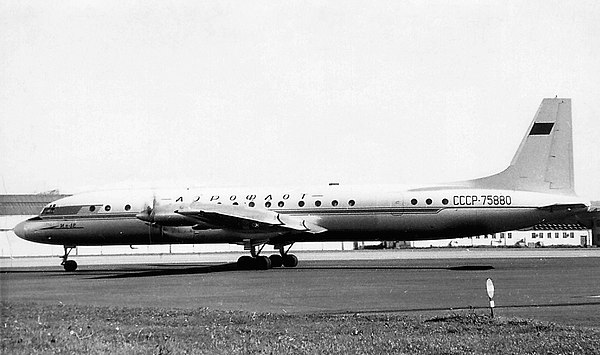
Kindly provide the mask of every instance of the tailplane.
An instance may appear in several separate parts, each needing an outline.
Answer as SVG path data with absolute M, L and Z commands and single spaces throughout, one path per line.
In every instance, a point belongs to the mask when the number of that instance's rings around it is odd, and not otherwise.
M 571 99 L 554 98 L 543 100 L 529 128 L 508 168 L 497 174 L 482 178 L 465 181 L 470 186 L 479 188 L 508 189 L 571 195 L 574 194 L 573 152 L 571 110 Z

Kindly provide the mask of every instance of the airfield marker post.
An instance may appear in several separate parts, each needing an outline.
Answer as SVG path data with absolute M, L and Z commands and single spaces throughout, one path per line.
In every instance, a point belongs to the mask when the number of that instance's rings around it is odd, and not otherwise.
M 491 318 L 492 317 L 493 319 L 494 315 L 494 311 L 495 303 L 493 299 L 494 295 L 494 286 L 492 281 L 489 277 L 486 281 L 486 287 L 490 305 Z

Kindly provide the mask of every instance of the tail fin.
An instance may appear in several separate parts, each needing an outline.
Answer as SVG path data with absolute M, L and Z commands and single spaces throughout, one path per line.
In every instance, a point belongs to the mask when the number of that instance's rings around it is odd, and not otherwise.
M 552 99 L 545 98 L 542 102 L 529 128 L 508 168 L 497 174 L 482 178 L 466 181 L 468 185 L 475 187 L 520 190 L 561 194 L 574 194 L 573 152 L 571 110 L 571 99 L 556 98 Z

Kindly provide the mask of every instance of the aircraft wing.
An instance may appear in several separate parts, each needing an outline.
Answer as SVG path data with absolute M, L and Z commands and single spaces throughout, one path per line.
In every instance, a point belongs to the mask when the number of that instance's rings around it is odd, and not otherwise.
M 260 209 L 252 209 L 241 206 L 230 206 L 215 204 L 194 204 L 188 208 L 176 210 L 175 213 L 191 218 L 218 228 L 224 228 L 261 231 L 265 229 L 273 230 L 278 228 L 284 231 L 296 231 L 312 233 L 321 233 L 327 230 L 317 224 L 300 217 L 286 215 L 272 211 Z

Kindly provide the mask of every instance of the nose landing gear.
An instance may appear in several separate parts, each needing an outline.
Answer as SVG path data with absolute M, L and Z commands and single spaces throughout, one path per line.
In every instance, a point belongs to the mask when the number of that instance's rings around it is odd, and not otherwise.
M 77 263 L 73 260 L 68 260 L 68 257 L 70 253 L 75 247 L 76 246 L 64 246 L 65 255 L 61 256 L 62 260 L 61 264 L 67 272 L 75 271 L 77 268 Z

